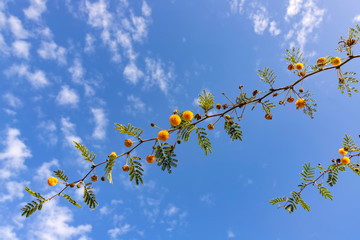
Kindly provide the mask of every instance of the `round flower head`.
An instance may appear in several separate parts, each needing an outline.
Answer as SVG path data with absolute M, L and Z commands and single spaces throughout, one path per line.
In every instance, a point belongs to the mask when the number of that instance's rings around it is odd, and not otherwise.
M 214 129 L 214 125 L 212 124 L 210 124 L 206 127 L 210 130 L 213 130 Z
M 291 103 L 295 100 L 294 99 L 293 97 L 289 97 L 288 99 L 287 97 L 287 102 Z
M 91 181 L 95 182 L 98 181 L 98 176 L 96 175 L 92 175 L 91 177 Z
M 181 119 L 179 115 L 175 114 L 173 115 L 171 115 L 169 119 L 171 125 L 173 126 L 177 126 L 181 123 Z
M 321 67 L 325 66 L 326 64 L 326 58 L 324 57 L 322 57 L 317 60 L 317 65 Z
M 124 143 L 125 146 L 127 147 L 131 147 L 132 145 L 132 141 L 130 139 L 126 139 Z
M 185 111 L 182 116 L 184 120 L 188 120 L 186 121 L 192 120 L 193 116 L 193 113 L 190 111 Z
M 341 59 L 338 57 L 334 57 L 334 59 L 333 57 L 331 61 L 332 65 L 337 66 L 341 64 Z
M 129 164 L 128 166 L 127 164 L 122 167 L 122 168 L 124 172 L 130 171 L 128 170 L 130 169 Z
M 48 180 L 48 185 L 51 186 L 55 186 L 57 184 L 58 180 L 57 178 L 53 177 L 49 177 Z
M 288 70 L 292 71 L 294 69 L 294 65 L 293 64 L 289 64 L 288 66 Z
M 341 158 L 341 163 L 344 165 L 346 165 L 350 163 L 350 159 L 349 158 L 344 156 L 344 157 Z
M 165 130 L 163 130 L 159 132 L 158 135 L 158 139 L 162 141 L 166 141 L 169 137 L 169 132 Z
M 266 114 L 265 117 L 265 119 L 270 120 L 272 119 L 272 115 L 270 114 Z
M 304 108 L 306 106 L 306 102 L 305 99 L 299 98 L 295 103 L 296 107 L 299 108 Z
M 296 63 L 295 68 L 298 70 L 302 70 L 304 66 L 302 63 Z
M 108 157 L 112 160 L 114 160 L 117 156 L 115 152 L 112 152 Z
M 339 150 L 339 154 L 344 155 L 348 154 L 347 153 L 347 152 L 344 148 L 340 148 Z
M 155 156 L 153 155 L 147 155 L 146 160 L 148 163 L 153 163 L 155 160 Z

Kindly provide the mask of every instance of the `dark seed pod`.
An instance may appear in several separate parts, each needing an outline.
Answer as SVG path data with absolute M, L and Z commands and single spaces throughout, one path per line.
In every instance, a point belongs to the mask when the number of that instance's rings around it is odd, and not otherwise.
M 171 145 L 170 147 L 172 151 L 173 150 L 175 149 L 175 145 Z
M 230 120 L 229 123 L 231 125 L 235 124 L 234 123 L 233 120 Z
M 343 77 L 339 77 L 339 84 L 344 84 L 345 83 L 345 79 Z
M 242 89 L 243 85 L 239 85 L 239 89 Z
M 224 104 L 222 107 L 224 108 L 222 109 L 227 109 L 228 108 L 228 104 Z
M 272 115 L 270 114 L 266 114 L 265 117 L 265 119 L 270 120 L 272 119 Z
M 292 71 L 294 69 L 294 65 L 293 64 L 289 64 L 288 66 L 288 70 Z
M 155 150 L 156 148 L 155 144 L 152 148 Z
M 92 175 L 91 177 L 91 181 L 95 182 L 98 181 L 98 176 L 96 175 Z
M 177 142 L 177 144 L 181 144 L 181 139 L 178 139 Z
M 344 147 L 345 152 L 346 151 L 348 151 L 350 150 L 346 147 Z
M 339 163 L 342 161 L 338 158 L 337 160 L 336 158 L 336 162 Z
M 301 88 L 299 90 L 300 93 L 304 92 L 304 90 L 305 89 Z
M 221 108 L 221 104 L 216 104 L 216 107 L 219 111 Z
M 79 184 L 81 183 L 77 184 L 77 188 L 81 188 L 81 184 Z
M 273 93 L 272 97 L 273 96 L 274 97 L 278 96 L 278 93 Z
M 151 123 L 151 127 L 154 127 L 155 125 L 155 123 Z
M 72 188 L 75 187 L 75 183 L 71 183 L 68 185 Z
M 105 181 L 106 179 L 105 175 L 104 177 L 103 175 L 101 178 L 101 181 Z
M 255 96 L 260 92 L 258 90 L 254 90 L 252 94 L 254 96 Z

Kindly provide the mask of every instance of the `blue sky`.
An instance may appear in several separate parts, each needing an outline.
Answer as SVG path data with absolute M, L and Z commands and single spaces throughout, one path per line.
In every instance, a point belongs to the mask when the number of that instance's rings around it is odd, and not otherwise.
M 216 103 L 227 103 L 221 92 L 234 99 L 239 93 L 238 85 L 243 83 L 245 92 L 265 88 L 256 75 L 257 69 L 270 66 L 278 74 L 277 87 L 293 82 L 297 78 L 287 71 L 284 57 L 285 49 L 292 46 L 301 47 L 309 61 L 314 63 L 318 57 L 338 54 L 335 50 L 339 36 L 347 34 L 347 29 L 360 22 L 360 8 L 357 0 L 339 1 L 302 0 L 264 1 L 237 0 L 223 1 L 206 0 L 190 1 L 168 0 L 160 1 L 98 0 L 62 1 L 31 0 L 21 1 L 1 0 L 0 5 L 0 181 L 0 239 L 265 239 L 356 239 L 357 217 L 356 207 L 360 199 L 358 178 L 349 172 L 342 174 L 340 181 L 332 190 L 335 197 L 333 201 L 322 199 L 314 189 L 307 189 L 303 196 L 313 209 L 311 213 L 300 210 L 292 215 L 267 203 L 274 197 L 288 195 L 300 182 L 301 166 L 306 162 L 327 164 L 336 156 L 344 133 L 358 136 L 359 96 L 348 97 L 337 90 L 338 81 L 335 71 L 324 72 L 307 80 L 303 87 L 314 93 L 319 107 L 313 121 L 292 105 L 275 107 L 272 121 L 266 121 L 262 110 L 247 111 L 240 125 L 244 134 L 244 142 L 232 142 L 219 126 L 210 133 L 214 153 L 206 157 L 194 138 L 187 144 L 182 144 L 175 149 L 180 163 L 170 176 L 154 165 L 145 164 L 144 186 L 136 187 L 121 170 L 120 163 L 113 171 L 114 184 L 98 182 L 94 186 L 100 207 L 90 212 L 82 201 L 82 190 L 69 189 L 68 193 L 82 205 L 84 209 L 77 209 L 63 199 L 55 199 L 45 205 L 43 210 L 26 219 L 20 216 L 20 208 L 32 198 L 22 189 L 26 186 L 49 197 L 62 187 L 49 187 L 45 182 L 55 169 L 63 169 L 73 181 L 78 179 L 90 168 L 74 147 L 72 141 L 79 141 L 97 154 L 98 162 L 103 161 L 110 152 L 125 153 L 124 138 L 113 127 L 113 123 L 131 124 L 145 129 L 143 138 L 155 137 L 158 131 L 150 126 L 151 121 L 164 128 L 169 127 L 168 118 L 174 109 L 200 111 L 195 103 L 203 88 L 214 94 Z M 134 153 L 143 158 L 151 152 L 151 145 L 145 145 Z M 344 66 L 344 71 L 357 71 L 360 65 L 356 60 Z

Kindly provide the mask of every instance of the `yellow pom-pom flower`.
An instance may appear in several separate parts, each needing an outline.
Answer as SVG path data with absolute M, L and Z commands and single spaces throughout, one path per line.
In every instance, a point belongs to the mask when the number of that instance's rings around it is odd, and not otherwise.
M 344 148 L 340 148 L 339 150 L 339 154 L 344 155 L 346 155 L 348 153 Z
M 155 156 L 153 155 L 147 155 L 146 160 L 148 163 L 153 163 L 155 160 Z
M 193 116 L 193 113 L 190 111 L 185 111 L 182 116 L 184 120 L 188 121 L 191 120 L 192 120 Z
M 108 157 L 112 160 L 114 160 L 117 156 L 115 152 L 112 152 Z
M 171 115 L 169 119 L 171 125 L 173 126 L 177 126 L 181 123 L 181 119 L 179 115 L 175 114 L 173 115 Z
M 332 65 L 337 66 L 341 64 L 341 59 L 338 57 L 334 57 L 334 59 L 333 57 L 331 61 Z
M 326 58 L 324 57 L 322 57 L 317 60 L 317 65 L 321 67 L 325 66 L 326 64 Z
M 159 132 L 158 135 L 158 139 L 162 141 L 166 141 L 169 137 L 169 132 L 165 130 L 163 130 Z
M 302 70 L 304 66 L 302 63 L 296 63 L 295 68 L 298 70 Z
M 300 108 L 304 108 L 306 106 L 306 102 L 305 99 L 299 98 L 295 103 L 296 107 L 302 109 Z
M 126 139 L 124 143 L 125 146 L 127 147 L 131 147 L 132 145 L 132 141 L 130 139 Z
M 57 178 L 53 177 L 49 177 L 48 180 L 48 185 L 51 186 L 55 186 L 57 184 L 58 180 Z
M 344 156 L 344 157 L 341 158 L 341 163 L 344 165 L 348 165 L 350 163 L 350 159 L 349 158 Z

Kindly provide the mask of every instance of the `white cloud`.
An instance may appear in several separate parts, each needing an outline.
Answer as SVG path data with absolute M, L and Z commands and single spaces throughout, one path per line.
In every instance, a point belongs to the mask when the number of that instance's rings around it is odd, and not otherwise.
M 18 39 L 25 39 L 29 37 L 29 33 L 23 27 L 21 22 L 18 18 L 14 16 L 10 16 L 8 19 L 8 21 L 10 25 L 10 29 L 14 36 Z
M 69 86 L 65 85 L 63 86 L 62 86 L 60 91 L 56 98 L 57 103 L 60 105 L 71 105 L 72 107 L 76 107 L 79 102 L 79 97 L 76 93 L 74 89 L 69 88 Z
M 91 224 L 85 224 L 74 226 L 70 223 L 74 221 L 73 212 L 67 207 L 60 206 L 58 199 L 54 199 L 44 204 L 42 211 L 36 214 L 34 221 L 30 224 L 27 239 L 32 240 L 56 240 L 79 239 L 88 239 L 87 234 L 91 232 L 92 228 Z
M 66 49 L 63 47 L 57 45 L 54 41 L 48 42 L 43 41 L 42 40 L 41 45 L 37 52 L 41 58 L 48 60 L 54 60 L 58 61 L 59 64 L 66 64 Z
M 125 68 L 123 73 L 124 75 L 131 83 L 136 84 L 140 78 L 142 78 L 144 75 L 142 71 L 138 69 L 135 63 L 131 61 Z
M 140 98 L 133 95 L 129 95 L 127 98 L 127 99 L 129 103 L 126 107 L 126 111 L 130 114 L 134 116 L 138 113 L 144 113 L 146 110 L 146 106 L 145 104 Z
M 92 135 L 92 137 L 96 139 L 103 140 L 106 136 L 106 129 L 108 122 L 104 112 L 104 109 L 98 108 L 91 108 L 91 111 L 93 115 L 94 119 L 96 125 Z
M 151 15 L 151 9 L 147 3 L 145 2 L 147 1 L 143 1 L 142 8 L 142 14 L 146 17 L 150 17 Z
M 212 194 L 208 193 L 209 194 L 206 194 L 200 197 L 200 201 L 205 203 L 209 206 L 211 206 L 215 204 Z
M 90 53 L 94 51 L 94 43 L 95 39 L 92 35 L 88 34 L 86 34 L 85 42 L 85 46 L 84 50 L 86 53 Z
M 1 52 L 6 55 L 8 55 L 9 51 L 9 48 L 6 43 L 1 33 L 0 34 L 0 52 Z
M 56 134 L 57 127 L 56 126 L 54 122 L 50 120 L 46 121 L 44 121 L 40 123 L 37 127 L 39 130 L 39 138 L 47 145 L 53 146 L 57 144 L 58 138 Z
M 320 9 L 313 0 L 306 0 L 302 3 L 302 7 L 300 13 L 301 19 L 295 19 L 297 23 L 293 24 L 293 27 L 285 37 L 286 40 L 290 40 L 290 42 L 296 41 L 300 48 L 303 49 L 309 39 L 313 39 L 314 37 L 311 38 L 314 29 L 319 27 L 322 23 L 325 12 L 325 9 Z
M 255 33 L 259 34 L 263 34 L 264 30 L 265 31 L 269 24 L 270 19 L 269 19 L 267 11 L 265 7 L 257 4 L 253 4 L 253 6 L 255 10 L 249 16 L 252 21 L 253 19 L 254 29 Z
M 123 235 L 127 233 L 131 230 L 131 226 L 129 224 L 125 224 L 122 226 L 116 227 L 112 229 L 108 230 L 108 233 L 112 239 L 117 239 L 117 237 Z
M 145 83 L 147 86 L 151 86 L 156 85 L 166 94 L 168 93 L 170 83 L 174 76 L 173 70 L 170 67 L 167 72 L 163 69 L 165 64 L 159 59 L 157 60 L 149 58 L 145 58 L 146 68 L 146 72 Z
M 46 9 L 46 0 L 30 0 L 30 6 L 27 8 L 23 10 L 26 17 L 32 20 L 38 21 L 40 19 L 41 15 Z
M 34 72 L 30 72 L 28 69 L 28 65 L 22 64 L 20 65 L 14 64 L 9 68 L 11 69 L 6 70 L 5 73 L 7 76 L 11 76 L 16 75 L 19 77 L 24 77 L 31 83 L 33 87 L 38 88 L 44 87 L 45 86 L 49 84 L 49 83 L 43 71 L 39 70 L 35 70 Z
M 7 240 L 11 239 L 12 240 L 17 240 L 20 238 L 17 238 L 16 234 L 13 230 L 13 226 L 5 225 L 7 226 L 0 226 L 0 239 Z
M 21 107 L 23 103 L 22 102 L 21 100 L 12 94 L 11 93 L 7 93 L 3 95 L 3 99 L 6 101 L 7 101 L 8 105 L 9 105 L 14 108 L 16 108 Z
M 243 7 L 245 3 L 245 0 L 231 0 L 229 1 L 231 13 L 236 13 L 234 14 L 238 13 L 241 14 L 243 10 Z
M 92 3 L 86 0 L 85 5 L 88 12 L 88 22 L 91 26 L 99 28 L 108 28 L 111 24 L 112 16 L 107 10 L 107 5 L 105 1 L 104 0 L 100 0 L 97 2 Z
M 4 186 L 7 191 L 5 192 L 0 193 L 0 203 L 3 203 L 7 201 L 12 201 L 17 198 L 20 199 L 22 199 L 24 195 L 24 190 L 25 186 L 29 184 L 30 182 L 9 181 L 8 181 L 4 184 L 6 186 Z
M 84 70 L 81 63 L 80 59 L 76 58 L 74 60 L 74 65 L 72 66 L 68 69 L 72 77 L 73 82 L 78 83 L 78 84 L 82 83 L 84 74 Z
M 66 142 L 69 145 L 67 146 L 73 147 L 74 145 L 73 141 L 80 142 L 82 141 L 80 137 L 78 136 L 76 136 L 76 131 L 75 126 L 74 124 L 70 122 L 69 118 L 66 118 L 62 117 L 61 120 L 61 130 L 64 135 Z
M 49 162 L 43 162 L 41 166 L 37 168 L 36 173 L 36 174 L 34 177 L 35 181 L 38 182 L 46 182 L 47 179 L 51 176 L 53 176 L 53 172 L 55 167 L 59 167 L 59 163 L 57 159 L 54 159 Z
M 133 32 L 132 36 L 135 41 L 139 41 L 140 42 L 147 37 L 148 28 L 147 21 L 146 19 L 140 16 L 134 16 L 132 13 L 131 20 L 133 25 L 132 34 Z
M 227 232 L 227 237 L 230 238 L 235 238 L 236 237 L 234 233 L 230 230 Z
M 111 212 L 111 210 L 106 206 L 102 207 L 100 209 L 100 214 L 103 215 L 109 215 Z
M 13 128 L 8 128 L 6 134 L 6 139 L 1 143 L 6 147 L 0 154 L 0 161 L 1 165 L 0 172 L 0 179 L 7 179 L 12 176 L 16 175 L 18 171 L 26 169 L 25 163 L 25 159 L 32 157 L 31 152 L 29 149 L 20 138 L 20 130 Z
M 289 5 L 288 5 L 285 17 L 285 20 L 289 21 L 289 17 L 290 18 L 296 15 L 300 12 L 303 2 L 303 0 L 289 0 Z
M 178 213 L 179 212 L 179 208 L 177 208 L 177 207 L 173 205 L 169 205 L 169 206 L 166 210 L 165 208 L 164 215 L 167 216 L 172 216 Z
M 353 20 L 355 22 L 360 22 L 360 14 L 356 16 L 355 16 Z
M 31 44 L 25 41 L 20 40 L 16 40 L 18 41 L 13 42 L 12 46 L 14 55 L 18 57 L 28 59 L 29 55 L 30 48 Z
M 8 109 L 4 108 L 6 109 L 2 109 L 4 110 L 6 114 L 14 116 L 15 114 L 16 116 L 16 112 L 12 110 Z
M 272 36 L 276 36 L 280 34 L 281 32 L 281 31 L 278 27 L 277 29 L 277 25 L 275 21 L 271 21 L 270 24 L 269 31 Z

